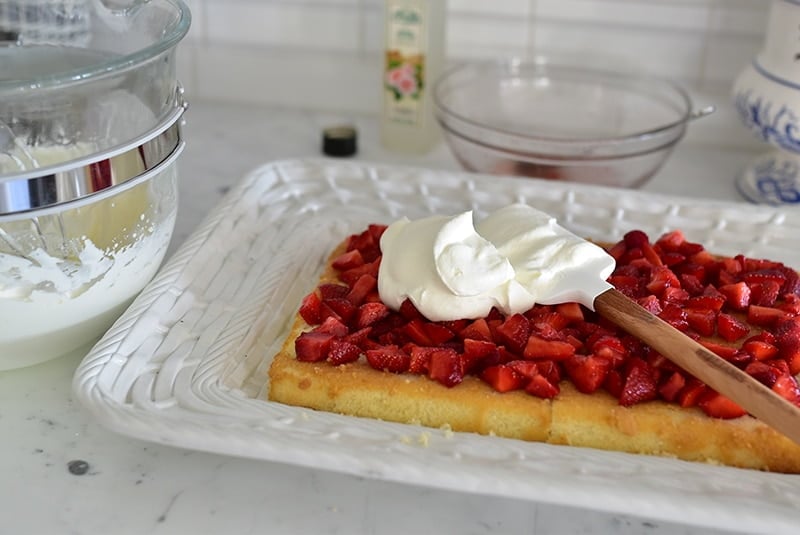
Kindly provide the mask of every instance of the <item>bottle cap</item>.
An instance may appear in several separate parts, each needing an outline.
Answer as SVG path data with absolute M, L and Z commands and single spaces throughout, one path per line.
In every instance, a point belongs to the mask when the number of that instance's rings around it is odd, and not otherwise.
M 323 131 L 323 152 L 327 155 L 337 157 L 345 157 L 354 155 L 357 151 L 357 132 L 355 128 L 350 126 L 337 126 L 328 128 Z

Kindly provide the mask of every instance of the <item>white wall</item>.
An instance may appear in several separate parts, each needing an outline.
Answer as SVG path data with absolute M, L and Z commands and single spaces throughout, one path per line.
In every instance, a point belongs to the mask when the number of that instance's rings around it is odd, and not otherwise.
M 770 0 L 448 0 L 447 55 L 450 61 L 567 52 L 589 63 L 609 63 L 642 69 L 676 80 L 691 90 L 698 107 L 712 102 L 718 109 L 713 120 L 698 121 L 689 133 L 698 142 L 750 145 L 752 138 L 742 130 L 729 103 L 730 86 L 736 74 L 761 47 Z M 187 0 L 193 12 L 193 27 L 179 51 L 180 73 L 190 98 L 211 99 L 346 112 L 376 112 L 379 100 L 380 53 L 382 45 L 382 0 Z

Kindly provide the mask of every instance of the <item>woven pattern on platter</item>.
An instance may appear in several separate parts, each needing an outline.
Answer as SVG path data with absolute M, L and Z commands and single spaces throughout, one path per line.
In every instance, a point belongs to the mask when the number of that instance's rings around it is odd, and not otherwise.
M 791 518 L 800 499 L 800 484 L 795 477 L 734 470 L 657 458 L 544 445 L 319 413 L 262 401 L 268 365 L 303 295 L 312 288 L 323 262 L 336 242 L 371 223 L 472 209 L 479 215 L 518 200 L 553 214 L 566 227 L 588 238 L 614 240 L 633 227 L 655 234 L 680 227 L 689 238 L 708 244 L 712 250 L 776 257 L 800 267 L 793 244 L 800 226 L 798 214 L 742 205 L 703 203 L 578 185 L 314 160 L 277 162 L 254 171 L 233 190 L 183 246 L 83 362 L 75 377 L 75 393 L 103 423 L 121 432 L 154 441 L 210 451 L 337 469 L 360 475 L 468 491 L 508 495 L 719 526 L 719 517 L 735 503 L 740 514 L 732 530 L 763 524 L 762 507 L 767 502 L 774 511 L 769 525 L 778 531 Z M 626 476 L 626 487 L 608 493 L 608 479 Z

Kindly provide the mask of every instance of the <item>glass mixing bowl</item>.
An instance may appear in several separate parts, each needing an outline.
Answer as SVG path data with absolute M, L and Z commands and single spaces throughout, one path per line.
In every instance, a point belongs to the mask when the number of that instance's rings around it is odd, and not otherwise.
M 181 129 L 186 104 L 175 71 L 176 47 L 190 26 L 190 10 L 179 0 L 136 0 L 123 3 L 110 0 L 71 1 L 72 16 L 54 16 L 48 11 L 60 2 L 27 2 L 24 20 L 0 8 L 0 92 L 0 370 L 21 367 L 56 358 L 97 341 L 155 274 L 163 259 L 172 236 L 177 212 L 177 160 L 184 146 Z
M 683 89 L 667 81 L 635 74 L 606 71 L 536 60 L 529 62 L 511 60 L 473 63 L 458 66 L 444 73 L 435 85 L 433 94 L 436 116 L 453 154 L 467 170 L 492 174 L 515 175 L 626 187 L 639 186 L 651 177 L 661 166 L 685 132 L 688 123 L 694 116 L 709 113 L 710 108 L 693 115 L 691 99 Z

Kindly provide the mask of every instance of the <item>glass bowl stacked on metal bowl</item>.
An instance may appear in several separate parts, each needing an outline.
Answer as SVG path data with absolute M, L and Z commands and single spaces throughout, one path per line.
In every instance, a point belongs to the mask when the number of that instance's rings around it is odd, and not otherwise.
M 712 107 L 693 114 L 691 100 L 686 91 L 671 82 L 648 76 L 554 63 L 545 60 L 469 62 L 446 71 L 436 82 L 433 93 L 436 116 L 454 156 L 469 171 L 492 174 L 516 175 L 624 187 L 637 187 L 647 181 L 662 165 L 686 131 L 687 123 L 694 117 L 710 113 Z
M 184 146 L 180 121 L 186 105 L 176 75 L 175 48 L 190 26 L 190 10 L 179 0 L 140 0 L 127 3 L 123 9 L 99 0 L 69 3 L 72 9 L 66 17 L 57 2 L 31 2 L 14 16 L 0 10 L 0 258 L 0 370 L 16 368 L 49 360 L 94 343 L 111 325 L 159 269 L 173 233 L 177 210 L 177 160 Z

